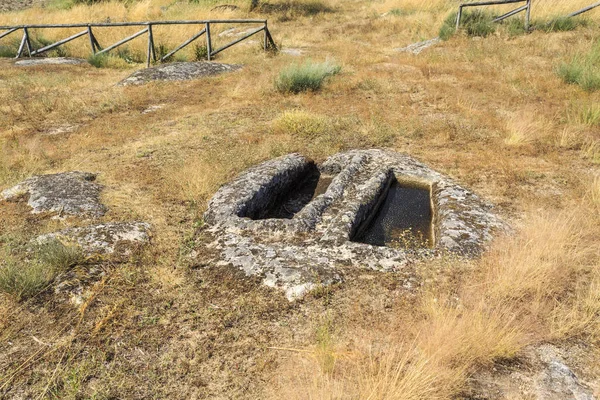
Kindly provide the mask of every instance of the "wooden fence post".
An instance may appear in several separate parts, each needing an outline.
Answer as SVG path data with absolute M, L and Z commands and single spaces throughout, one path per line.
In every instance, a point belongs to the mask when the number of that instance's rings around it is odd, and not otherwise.
M 525 23 L 525 30 L 528 31 L 530 26 L 531 7 L 531 0 L 528 0 L 527 5 Z
M 152 24 L 148 24 L 148 40 L 147 61 L 147 67 L 150 67 L 151 60 L 151 56 L 156 62 L 156 56 L 154 47 L 154 43 L 152 29 Z
M 210 23 L 207 22 L 205 26 L 206 31 L 207 49 L 207 60 L 210 61 L 211 61 L 212 46 L 211 40 Z

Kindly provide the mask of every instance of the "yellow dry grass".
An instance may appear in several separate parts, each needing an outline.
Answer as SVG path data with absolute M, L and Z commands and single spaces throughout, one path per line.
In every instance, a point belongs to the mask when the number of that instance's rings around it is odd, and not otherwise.
M 448 399 L 466 388 L 467 378 L 478 369 L 490 365 L 494 360 L 514 357 L 524 346 L 537 342 L 554 341 L 584 335 L 596 342 L 600 329 L 598 318 L 600 310 L 598 263 L 600 252 L 589 235 L 599 235 L 598 214 L 591 215 L 596 206 L 593 199 L 582 204 L 575 204 L 571 210 L 554 215 L 539 215 L 528 221 L 526 226 L 517 236 L 501 239 L 485 257 L 474 266 L 475 273 L 465 276 L 458 286 L 442 289 L 435 285 L 425 288 L 417 309 L 412 312 L 404 310 L 383 325 L 346 331 L 329 344 L 329 352 L 309 348 L 290 359 L 283 378 L 279 377 L 273 398 L 348 399 Z M 333 358 L 331 369 L 322 369 L 323 358 Z M 598 189 L 592 186 L 590 196 Z
M 214 4 L 148 0 L 125 5 L 116 1 L 63 9 L 34 9 L 0 15 L 0 24 L 121 20 L 266 17 L 278 44 L 305 50 L 303 57 L 263 54 L 259 43 L 236 46 L 220 55 L 218 61 L 245 64 L 240 72 L 201 80 L 123 88 L 114 85 L 132 71 L 74 66 L 19 68 L 0 60 L 0 190 L 34 173 L 80 170 L 98 172 L 110 211 L 105 220 L 143 220 L 153 223 L 155 235 L 152 250 L 125 266 L 114 269 L 88 300 L 85 314 L 72 315 L 72 309 L 47 297 L 48 304 L 16 304 L 0 297 L 0 336 L 15 345 L 0 350 L 0 390 L 13 389 L 34 397 L 49 391 L 57 398 L 95 397 L 171 397 L 341 399 L 449 399 L 468 388 L 470 375 L 500 359 L 514 357 L 525 346 L 546 341 L 568 343 L 576 338 L 595 348 L 599 339 L 598 250 L 600 203 L 600 134 L 594 115 L 600 96 L 563 83 L 555 74 L 557 63 L 587 51 L 598 38 L 596 10 L 588 16 L 594 23 L 577 31 L 509 37 L 501 33 L 481 41 L 459 36 L 415 56 L 392 50 L 437 35 L 440 24 L 459 2 L 441 0 L 325 1 L 333 11 L 304 15 L 281 11 L 248 11 L 246 3 L 233 11 L 211 11 Z M 405 293 L 397 276 L 356 271 L 342 287 L 291 306 L 275 293 L 213 268 L 185 269 L 182 255 L 190 249 L 208 199 L 224 183 L 252 164 L 297 150 L 318 160 L 347 148 L 387 147 L 416 156 L 497 204 L 497 211 L 515 226 L 515 235 L 499 239 L 480 260 L 444 259 L 418 264 L 413 274 L 423 285 Z M 344 68 L 318 92 L 284 96 L 272 86 L 280 69 L 308 58 L 317 61 L 334 60 Z M 69 226 L 69 221 L 50 221 L 29 216 L 25 205 L 0 205 L 0 247 L 39 233 Z M 546 19 L 586 5 L 589 1 L 534 0 L 533 18 Z M 167 46 L 175 45 L 193 33 L 179 26 L 155 32 Z M 28 331 L 42 342 L 70 343 L 66 358 L 53 358 L 52 347 L 31 349 L 31 340 Z M 134 31 L 125 29 L 97 34 L 102 43 L 115 41 Z M 67 47 L 72 56 L 85 56 L 89 50 L 84 39 Z M 144 54 L 145 41 L 133 41 L 129 50 Z M 199 264 L 214 267 L 215 259 L 201 254 Z M 72 32 L 58 30 L 44 35 L 51 40 Z M 152 113 L 142 113 L 151 105 L 163 105 Z M 77 326 L 75 337 L 64 333 Z

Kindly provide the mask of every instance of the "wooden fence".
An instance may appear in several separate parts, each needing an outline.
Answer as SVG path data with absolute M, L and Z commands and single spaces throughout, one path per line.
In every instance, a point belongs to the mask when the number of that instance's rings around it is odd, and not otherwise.
M 146 64 L 149 68 L 151 60 L 163 62 L 205 34 L 206 36 L 207 60 L 211 60 L 215 55 L 244 40 L 263 31 L 263 46 L 265 50 L 277 48 L 268 28 L 267 20 L 237 19 L 229 20 L 207 20 L 173 21 L 131 22 L 110 23 L 64 24 L 51 24 L 37 25 L 33 24 L 13 26 L 0 26 L 0 39 L 16 32 L 22 31 L 22 38 L 15 58 L 22 58 L 26 52 L 30 58 L 56 48 L 80 37 L 87 36 L 89 40 L 89 44 L 93 55 L 106 53 L 142 35 L 147 35 L 148 41 Z M 196 25 L 203 27 L 191 37 L 158 60 L 154 43 L 153 26 L 161 26 L 164 25 Z M 261 26 L 249 32 L 237 39 L 214 50 L 211 35 L 211 25 L 217 24 L 261 24 Z M 51 29 L 55 28 L 85 28 L 81 32 L 38 49 L 33 49 L 30 37 L 30 29 Z M 138 32 L 104 48 L 100 45 L 93 32 L 93 28 L 118 27 L 125 27 L 127 26 L 139 26 L 144 28 Z
M 525 23 L 525 29 L 528 30 L 530 25 L 531 12 L 532 6 L 532 0 L 494 0 L 490 1 L 465 3 L 464 3 L 459 6 L 456 22 L 456 30 L 459 30 L 461 19 L 462 19 L 463 9 L 467 7 L 474 7 L 498 5 L 525 3 L 527 3 L 502 15 L 494 19 L 493 22 L 499 22 L 505 19 L 525 11 L 526 12 Z M 580 15 L 600 6 L 600 2 L 598 2 L 582 9 L 574 12 L 565 17 L 570 18 Z
M 499 22 L 505 19 L 515 15 L 521 12 L 526 11 L 525 25 L 525 29 L 529 29 L 530 20 L 531 4 L 531 0 L 498 0 L 494 1 L 490 1 L 470 3 L 465 3 L 460 5 L 456 21 L 456 30 L 458 30 L 460 26 L 460 22 L 462 17 L 463 12 L 463 8 L 470 7 L 477 7 L 484 6 L 499 5 L 521 3 L 526 3 L 526 4 L 500 16 L 494 19 L 493 22 Z

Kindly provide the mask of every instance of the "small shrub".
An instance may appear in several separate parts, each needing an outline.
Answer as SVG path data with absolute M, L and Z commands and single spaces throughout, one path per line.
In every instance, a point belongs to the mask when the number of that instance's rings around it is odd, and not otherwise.
M 127 47 L 121 47 L 116 50 L 116 56 L 122 59 L 129 64 L 135 64 L 144 63 L 146 55 L 138 52 L 133 52 Z
M 438 34 L 440 38 L 440 39 L 445 41 L 448 40 L 454 35 L 455 31 L 455 27 L 457 15 L 456 13 L 453 13 L 446 18 L 440 29 Z
M 316 91 L 320 89 L 327 78 L 337 74 L 341 71 L 341 67 L 328 61 L 321 63 L 314 63 L 309 60 L 303 64 L 293 64 L 283 69 L 279 74 L 275 82 L 275 87 L 279 92 L 286 93 L 297 93 L 305 91 Z
M 0 46 L 0 58 L 11 58 L 16 56 L 17 50 L 10 46 Z
M 88 57 L 88 62 L 92 65 L 97 68 L 106 68 L 108 63 L 108 55 L 104 54 L 96 54 Z
M 194 60 L 199 61 L 206 60 L 208 57 L 208 50 L 206 45 L 198 45 L 198 44 L 194 46 Z
M 509 35 L 509 36 L 513 37 L 522 35 L 526 33 L 527 33 L 527 29 L 525 27 L 524 22 L 522 19 L 516 18 L 510 18 L 506 20 L 505 19 L 504 24 Z
M 24 300 L 37 294 L 47 286 L 54 277 L 53 273 L 49 270 L 47 266 L 37 262 L 33 262 L 29 263 L 21 262 L 9 257 L 4 260 L 4 265 L 0 265 L 0 291 L 7 293 L 18 301 Z
M 462 29 L 466 32 L 468 36 L 473 36 L 486 37 L 492 34 L 496 31 L 496 26 L 493 21 L 494 17 L 491 13 L 480 10 L 476 10 L 474 11 L 463 11 L 460 27 Z M 448 40 L 455 32 L 457 13 L 452 13 L 447 17 L 439 31 L 439 37 L 443 40 Z
M 600 89 L 600 42 L 597 42 L 588 55 L 576 55 L 570 62 L 561 64 L 557 69 L 557 73 L 566 83 L 573 84 L 577 84 L 585 90 L 591 92 Z
M 168 47 L 168 46 L 162 43 L 159 43 L 156 47 L 156 55 L 159 60 L 163 58 L 162 57 L 166 56 L 171 50 Z M 168 60 L 172 58 L 172 56 L 167 59 Z

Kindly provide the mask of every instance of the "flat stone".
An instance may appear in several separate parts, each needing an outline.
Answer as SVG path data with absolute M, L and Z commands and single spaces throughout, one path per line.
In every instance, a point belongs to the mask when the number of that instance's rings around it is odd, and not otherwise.
M 471 381 L 470 398 L 497 400 L 513 398 L 539 400 L 596 400 L 592 388 L 581 380 L 574 371 L 571 363 L 580 364 L 581 355 L 576 347 L 561 348 L 550 344 L 540 344 L 542 345 L 529 346 L 522 350 L 517 358 L 511 362 L 507 360 L 490 369 L 486 368 L 473 374 Z
M 302 55 L 305 54 L 305 50 L 298 48 L 284 48 L 279 51 L 280 53 L 289 55 L 297 57 Z
M 57 213 L 59 218 L 65 215 L 84 217 L 99 217 L 105 214 L 108 209 L 100 201 L 99 197 L 102 186 L 94 182 L 97 174 L 85 172 L 74 171 L 61 173 L 35 176 L 31 177 L 11 188 L 4 190 L 0 195 L 0 201 L 16 201 L 28 195 L 28 205 L 33 209 L 31 213 L 39 213 L 46 212 Z
M 546 344 L 539 347 L 536 352 L 544 367 L 534 378 L 534 392 L 538 400 L 561 400 L 565 399 L 586 400 L 596 400 L 590 389 L 580 382 L 578 378 L 564 360 L 559 349 L 554 346 Z
M 15 62 L 15 65 L 20 66 L 26 66 L 49 65 L 77 65 L 88 64 L 87 60 L 75 58 L 61 57 L 47 57 L 45 58 L 34 58 L 19 60 Z
M 108 223 L 76 228 L 70 228 L 57 232 L 42 235 L 36 238 L 36 242 L 40 244 L 53 240 L 59 240 L 60 242 L 74 244 L 78 245 L 87 256 L 100 255 L 111 255 L 120 257 L 131 255 L 132 251 L 139 246 L 146 245 L 150 242 L 150 224 L 143 222 L 120 222 L 118 223 Z
M 435 45 L 439 43 L 441 40 L 438 36 L 436 38 L 411 44 L 405 47 L 399 48 L 394 49 L 400 52 L 408 52 L 417 55 L 426 49 Z
M 247 170 L 230 183 L 220 188 L 211 200 L 204 217 L 209 227 L 206 233 L 213 239 L 209 247 L 220 252 L 221 263 L 235 266 L 250 276 L 261 276 L 265 285 L 282 289 L 290 300 L 301 296 L 312 287 L 341 281 L 343 277 L 338 266 L 345 265 L 381 271 L 398 271 L 411 262 L 448 253 L 471 257 L 479 255 L 493 237 L 494 232 L 507 232 L 508 228 L 478 196 L 457 184 L 449 178 L 406 155 L 384 150 L 356 150 L 334 155 L 318 166 L 319 173 L 331 182 L 323 193 L 316 195 L 290 218 L 266 218 L 264 210 L 281 201 L 281 194 L 287 191 L 298 191 L 301 181 L 315 166 L 313 162 L 298 154 L 292 154 L 268 161 Z M 404 249 L 370 245 L 351 241 L 357 229 L 377 208 L 392 179 L 406 183 L 413 183 L 430 188 L 434 214 L 433 232 L 435 237 L 433 248 Z
M 174 62 L 144 69 L 135 72 L 119 84 L 124 86 L 131 85 L 138 85 L 153 81 L 181 81 L 195 79 L 203 77 L 212 76 L 241 69 L 241 66 L 212 62 Z

